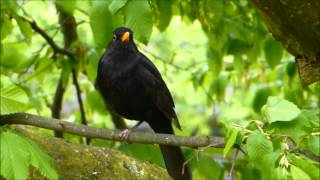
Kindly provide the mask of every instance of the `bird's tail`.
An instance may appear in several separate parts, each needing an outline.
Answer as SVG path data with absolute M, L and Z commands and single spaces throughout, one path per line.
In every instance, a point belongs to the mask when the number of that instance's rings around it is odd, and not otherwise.
M 181 150 L 179 146 L 174 146 L 160 145 L 160 148 L 162 153 L 166 168 L 171 177 L 175 180 L 192 180 L 192 175 L 188 165 L 183 166 L 184 162 L 185 164 L 185 159 Z M 152 129 L 157 133 L 174 134 L 173 129 L 170 122 L 166 123 L 162 121 L 161 124 L 149 123 Z M 181 173 L 184 172 L 183 174 Z

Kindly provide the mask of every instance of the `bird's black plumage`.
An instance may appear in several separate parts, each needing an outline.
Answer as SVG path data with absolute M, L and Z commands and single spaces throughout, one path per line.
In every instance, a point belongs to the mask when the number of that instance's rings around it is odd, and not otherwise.
M 133 40 L 133 32 L 127 28 L 122 27 L 115 29 L 113 39 L 109 44 L 106 51 L 100 60 L 98 70 L 96 82 L 96 86 L 102 95 L 109 108 L 121 116 L 128 119 L 147 122 L 156 133 L 163 133 L 174 134 L 171 123 L 175 124 L 179 129 L 181 128 L 174 110 L 174 101 L 160 73 L 152 62 L 146 56 L 139 52 Z M 165 164 L 170 175 L 175 179 L 192 179 L 190 171 L 186 165 L 183 176 L 181 173 L 185 160 L 179 147 L 167 146 L 161 145 L 160 147 L 164 158 Z

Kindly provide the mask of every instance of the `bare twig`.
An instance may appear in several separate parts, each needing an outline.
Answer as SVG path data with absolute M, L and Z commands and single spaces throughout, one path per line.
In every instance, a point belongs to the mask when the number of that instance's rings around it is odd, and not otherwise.
M 57 45 L 49 35 L 41 28 L 38 25 L 35 21 L 31 21 L 27 19 L 24 17 L 20 16 L 21 19 L 29 23 L 32 29 L 42 36 L 47 42 L 51 47 L 53 49 L 54 53 L 58 54 L 62 54 L 73 57 L 73 56 L 72 52 L 68 51 L 67 49 L 61 48 Z
M 77 75 L 75 70 L 72 70 L 73 83 L 75 87 L 78 100 L 80 110 L 81 118 L 81 124 L 86 125 L 87 125 L 87 121 L 86 119 L 85 112 L 83 104 L 83 101 L 81 95 L 81 90 L 77 79 Z M 89 140 L 88 138 L 86 143 L 89 144 L 90 142 L 90 138 Z
M 174 146 L 188 146 L 193 148 L 200 147 L 205 147 L 224 148 L 224 142 L 223 138 L 219 137 L 207 136 L 192 136 L 188 137 L 178 136 L 166 134 L 161 134 L 142 132 L 131 132 L 126 140 L 121 137 L 121 130 L 112 130 L 101 128 L 94 128 L 83 125 L 77 125 L 66 121 L 62 121 L 58 120 L 30 114 L 26 113 L 13 113 L 15 114 L 0 115 L 0 125 L 11 124 L 21 124 L 34 126 L 72 134 L 81 136 L 89 138 L 94 138 L 105 139 L 115 141 L 123 141 L 131 143 L 152 144 L 158 144 Z

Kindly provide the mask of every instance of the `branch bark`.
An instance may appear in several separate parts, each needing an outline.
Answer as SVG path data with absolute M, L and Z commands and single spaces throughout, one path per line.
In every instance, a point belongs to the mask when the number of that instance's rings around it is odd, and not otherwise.
M 205 147 L 224 148 L 224 142 L 223 138 L 219 137 L 205 136 L 204 137 L 198 136 L 189 136 L 191 137 L 178 136 L 167 134 L 161 134 L 142 132 L 131 132 L 126 140 L 121 137 L 121 130 L 112 130 L 100 128 L 93 128 L 88 126 L 82 125 L 77 125 L 69 122 L 57 120 L 35 115 L 30 114 L 26 113 L 13 113 L 15 114 L 0 115 L 0 125 L 11 124 L 18 124 L 29 125 L 52 130 L 59 131 L 76 135 L 89 138 L 94 138 L 110 140 L 115 141 L 122 141 L 130 143 L 151 144 L 158 144 L 176 146 L 188 146 L 194 148 L 201 147 Z
M 59 4 L 56 4 L 56 8 L 59 13 L 59 22 L 64 38 L 64 47 L 67 49 L 71 47 L 74 42 L 78 41 L 78 37 L 76 28 L 77 26 L 76 21 L 73 15 L 66 12 L 63 9 Z M 72 68 L 71 75 L 72 73 L 73 82 L 76 92 L 80 111 L 81 119 L 81 123 L 85 125 L 87 125 L 87 121 L 86 119 L 84 107 L 81 95 L 81 90 L 78 82 L 76 65 Z M 77 50 L 75 56 L 70 58 L 69 61 L 75 60 L 75 57 L 78 61 L 77 60 L 78 64 L 82 58 L 82 50 L 78 45 Z M 86 144 L 90 144 L 90 139 L 86 137 Z
M 51 117 L 56 119 L 60 119 L 60 114 L 62 107 L 62 102 L 64 93 L 66 89 L 66 85 L 68 80 L 68 77 L 63 77 L 64 75 L 62 71 L 61 71 L 59 80 L 57 86 L 54 96 L 53 103 L 51 107 Z M 55 131 L 54 133 L 55 137 L 63 138 L 63 133 L 58 131 Z

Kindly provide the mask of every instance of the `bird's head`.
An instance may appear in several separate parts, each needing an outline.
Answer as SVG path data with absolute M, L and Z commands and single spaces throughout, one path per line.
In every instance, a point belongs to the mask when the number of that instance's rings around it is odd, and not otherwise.
M 137 48 L 133 40 L 133 33 L 131 29 L 124 27 L 120 27 L 116 29 L 115 29 L 113 33 L 113 38 L 109 45 L 109 48 L 112 49 L 120 49 L 125 50 L 129 52 L 136 52 L 137 50 Z
M 113 43 L 128 43 L 133 42 L 133 33 L 131 29 L 124 27 L 120 27 L 116 29 L 115 29 L 113 33 Z

